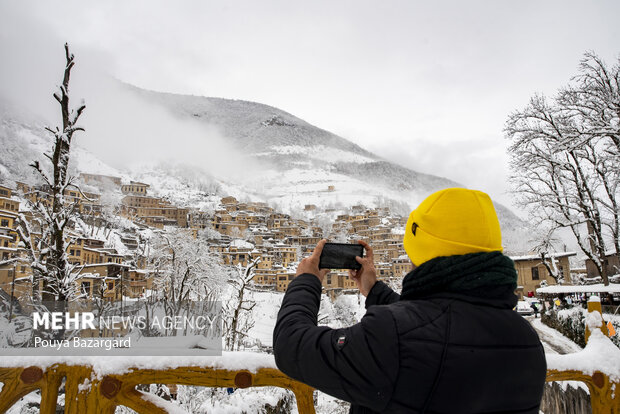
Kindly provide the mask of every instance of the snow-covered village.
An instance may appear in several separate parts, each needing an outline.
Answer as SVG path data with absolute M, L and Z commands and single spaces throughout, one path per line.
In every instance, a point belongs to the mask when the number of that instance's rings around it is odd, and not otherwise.
M 0 49 L 6 58 L 0 68 L 0 412 L 14 414 L 53 413 L 531 413 L 620 414 L 620 94 L 619 5 L 609 1 L 488 4 L 450 1 L 443 5 L 426 2 L 279 2 L 156 1 L 89 4 L 66 0 L 55 3 L 0 2 Z M 580 20 L 581 31 L 561 22 Z

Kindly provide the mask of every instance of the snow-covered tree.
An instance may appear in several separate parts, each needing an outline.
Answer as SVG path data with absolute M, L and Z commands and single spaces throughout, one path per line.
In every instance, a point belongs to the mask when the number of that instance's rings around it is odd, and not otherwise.
M 554 230 L 553 227 L 547 227 L 546 231 L 541 229 L 539 234 L 540 236 L 536 242 L 534 249 L 541 257 L 541 262 L 545 267 L 550 276 L 560 285 L 564 283 L 564 275 L 560 270 L 557 258 L 555 256 L 555 247 L 559 242 L 553 235 Z
M 237 227 L 233 227 L 230 232 L 230 237 L 233 239 L 238 239 L 242 238 L 242 231 Z
M 28 253 L 33 274 L 33 297 L 38 298 L 38 287 L 41 280 L 43 286 L 41 299 L 61 303 L 65 303 L 76 296 L 76 282 L 77 274 L 76 267 L 68 263 L 66 251 L 70 241 L 66 231 L 77 214 L 78 201 L 71 201 L 65 198 L 66 190 L 71 189 L 80 191 L 75 182 L 75 178 L 69 174 L 70 151 L 74 132 L 85 130 L 76 124 L 86 106 L 82 103 L 75 111 L 70 108 L 69 95 L 69 86 L 71 70 L 75 64 L 74 55 L 70 53 L 68 44 L 65 44 L 66 63 L 62 83 L 59 87 L 59 91 L 52 94 L 60 106 L 62 117 L 62 128 L 46 128 L 53 136 L 52 152 L 44 154 L 51 165 L 45 166 L 35 160 L 31 165 L 43 185 L 43 193 L 33 202 L 29 201 L 28 205 L 31 211 L 31 218 L 22 213 L 18 217 L 17 228 L 21 243 Z
M 317 226 L 321 228 L 322 232 L 322 237 L 326 238 L 329 237 L 332 231 L 333 225 L 333 219 L 327 214 L 322 214 L 317 217 L 316 216 L 315 222 Z
M 83 221 L 89 226 L 85 229 L 85 234 L 88 234 L 92 237 L 102 237 L 107 240 L 114 229 L 120 227 L 121 218 L 120 209 L 122 194 L 109 184 L 107 185 L 103 184 L 100 189 L 100 200 L 101 206 L 100 211 L 93 210 L 82 216 Z
M 582 144 L 587 151 L 583 154 L 593 167 L 593 171 L 600 183 L 600 203 L 605 215 L 611 217 L 602 223 L 610 232 L 612 236 L 612 244 L 617 254 L 620 250 L 620 201 L 618 192 L 620 183 L 620 57 L 613 67 L 608 67 L 599 57 L 591 52 L 587 52 L 580 64 L 580 74 L 574 78 L 575 85 L 570 85 L 561 91 L 558 99 L 560 104 L 567 109 L 573 118 L 579 123 L 583 125 Z
M 350 223 L 346 223 L 345 225 L 340 227 L 337 232 L 332 232 L 330 236 L 330 240 L 333 242 L 338 243 L 348 243 L 349 241 L 349 235 L 352 228 L 351 224 Z
M 254 268 L 260 260 L 260 256 L 251 262 L 244 268 L 239 265 L 235 269 L 236 271 L 231 273 L 231 277 L 228 281 L 231 288 L 231 296 L 223 303 L 224 321 L 225 349 L 232 351 L 239 348 L 241 341 L 246 337 L 249 330 L 254 326 L 254 322 L 252 318 L 252 311 L 256 304 L 248 294 L 247 289 L 254 276 Z
M 209 250 L 207 242 L 200 238 L 194 239 L 185 229 L 172 228 L 157 235 L 151 241 L 151 265 L 154 276 L 154 286 L 156 290 L 156 296 L 162 305 L 167 316 L 179 316 L 189 301 L 213 301 L 218 298 L 227 279 L 227 271 L 220 263 L 217 255 Z
M 609 243 L 619 252 L 618 231 L 620 225 L 618 214 L 620 167 L 618 153 L 620 138 L 620 96 L 618 92 L 620 64 L 608 69 L 594 54 L 586 54 L 580 68 L 580 74 L 552 100 L 538 94 L 532 98 L 526 108 L 510 115 L 505 131 L 511 142 L 509 149 L 512 173 L 511 180 L 519 202 L 529 210 L 536 225 L 551 226 L 550 236 L 555 229 L 570 228 L 580 247 L 596 266 L 605 284 L 608 283 L 607 269 L 604 265 Z
M 215 230 L 209 227 L 205 227 L 205 228 L 199 231 L 197 236 L 206 240 L 219 240 L 222 238 L 222 234 Z

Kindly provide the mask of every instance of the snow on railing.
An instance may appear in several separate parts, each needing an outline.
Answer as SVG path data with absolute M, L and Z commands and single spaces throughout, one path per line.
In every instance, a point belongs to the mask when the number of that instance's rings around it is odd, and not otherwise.
M 546 356 L 547 362 L 547 381 L 580 381 L 585 383 L 589 389 L 593 414 L 620 414 L 620 349 L 614 345 L 608 337 L 608 331 L 606 326 L 603 322 L 600 298 L 596 296 L 591 296 L 588 302 L 588 314 L 586 318 L 586 346 L 582 351 L 564 355 L 549 354 Z
M 40 413 L 55 413 L 60 386 L 65 378 L 65 413 L 113 413 L 118 406 L 125 406 L 139 413 L 165 413 L 182 411 L 181 407 L 172 405 L 160 397 L 136 390 L 138 384 L 172 384 L 211 387 L 235 387 L 240 388 L 274 386 L 292 390 L 296 398 L 299 413 L 314 414 L 313 388 L 287 377 L 276 368 L 272 355 L 245 352 L 226 352 L 220 357 L 105 357 L 13 357 L 0 362 L 0 381 L 3 385 L 0 395 L 0 412 L 5 412 L 27 394 L 37 390 L 41 392 Z

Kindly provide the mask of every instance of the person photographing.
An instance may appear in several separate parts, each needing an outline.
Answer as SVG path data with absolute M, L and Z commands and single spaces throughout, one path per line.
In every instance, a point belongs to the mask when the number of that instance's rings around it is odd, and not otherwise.
M 372 247 L 361 240 L 367 256 L 355 258 L 361 265 L 360 270 L 350 270 L 350 276 L 366 299 L 366 313 L 359 323 L 347 328 L 337 329 L 317 325 L 322 282 L 329 269 L 318 269 L 325 240 L 319 242 L 311 255 L 300 262 L 295 279 L 290 283 L 281 305 L 273 335 L 275 361 L 280 370 L 291 377 L 333 396 L 351 403 L 350 413 L 538 413 L 546 375 L 545 352 L 536 333 L 526 320 L 512 310 L 518 301 L 515 293 L 517 276 L 514 264 L 502 251 L 500 226 L 491 199 L 483 192 L 457 188 L 450 188 L 432 194 L 411 213 L 405 228 L 404 247 L 413 265 L 413 270 L 404 277 L 400 295 L 378 280 L 374 268 Z

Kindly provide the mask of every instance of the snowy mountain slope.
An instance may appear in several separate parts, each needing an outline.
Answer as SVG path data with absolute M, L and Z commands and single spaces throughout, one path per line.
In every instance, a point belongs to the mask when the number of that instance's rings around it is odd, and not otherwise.
M 127 90 L 135 93 L 149 101 L 162 104 L 176 114 L 182 116 L 191 117 L 212 125 L 217 125 L 227 137 L 231 138 L 241 145 L 244 151 L 260 152 L 273 146 L 295 146 L 312 147 L 322 145 L 362 155 L 372 159 L 377 159 L 377 157 L 353 143 L 329 132 L 313 126 L 302 120 L 280 109 L 259 103 L 239 100 L 162 93 L 144 90 L 125 84 Z
M 240 184 L 250 193 L 263 194 L 267 199 L 288 205 L 287 195 L 295 193 L 299 204 L 311 204 L 325 199 L 320 192 L 327 189 L 327 185 L 335 185 L 336 189 L 331 198 L 334 203 L 364 202 L 379 196 L 397 195 L 403 191 L 414 191 L 416 195 L 407 194 L 406 201 L 415 203 L 424 195 L 441 188 L 460 185 L 447 179 L 419 173 L 386 161 L 343 138 L 312 125 L 288 113 L 273 107 L 253 102 L 226 99 L 179 95 L 147 91 L 126 85 L 127 90 L 152 103 L 163 105 L 179 117 L 200 122 L 211 127 L 215 126 L 245 154 L 250 154 L 265 166 L 262 174 L 246 177 Z M 296 187 L 298 191 L 290 191 Z
M 16 109 L 13 104 L 0 98 L 0 148 L 2 148 L 2 155 L 0 159 L 0 177 L 8 179 L 28 182 L 34 177 L 33 169 L 28 165 L 36 159 L 46 166 L 49 161 L 44 158 L 43 153 L 49 153 L 52 147 L 53 136 L 44 129 L 48 124 L 43 119 L 23 109 Z M 97 174 L 125 176 L 122 172 L 110 166 L 91 153 L 81 148 L 79 144 L 72 147 L 72 161 L 70 165 L 73 175 L 78 171 L 85 171 Z
M 417 172 L 381 158 L 345 139 L 308 123 L 278 108 L 253 102 L 216 98 L 170 94 L 143 90 L 129 85 L 123 85 L 127 91 L 148 101 L 164 106 L 178 117 L 200 122 L 211 127 L 215 126 L 245 154 L 250 154 L 262 164 L 263 170 L 247 175 L 232 185 L 241 193 L 253 198 L 264 199 L 287 212 L 303 209 L 304 205 L 309 204 L 325 207 L 343 207 L 359 204 L 370 206 L 388 205 L 405 215 L 429 194 L 440 189 L 451 187 L 463 187 L 459 183 L 445 178 Z M 513 229 L 523 227 L 523 222 L 504 206 L 496 205 L 503 227 Z M 334 191 L 327 191 L 330 185 L 334 185 Z
M 440 177 L 419 173 L 382 159 L 351 142 L 330 132 L 314 126 L 282 110 L 266 105 L 253 102 L 216 98 L 169 94 L 143 90 L 128 85 L 126 89 L 151 102 L 159 103 L 178 116 L 197 120 L 207 125 L 218 127 L 226 137 L 234 141 L 240 150 L 264 161 L 279 172 L 295 168 L 310 170 L 328 166 L 328 170 L 334 173 L 361 179 L 362 181 L 400 189 L 416 189 L 421 192 L 434 190 L 451 186 L 461 186 L 456 182 Z

